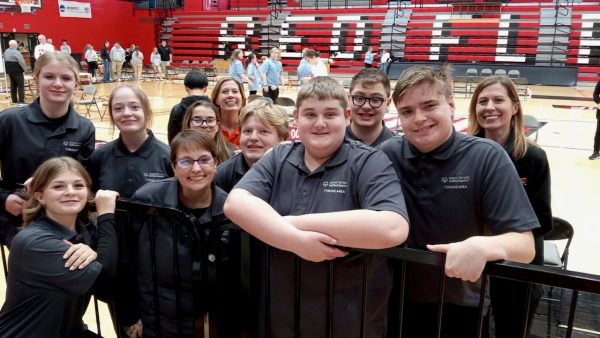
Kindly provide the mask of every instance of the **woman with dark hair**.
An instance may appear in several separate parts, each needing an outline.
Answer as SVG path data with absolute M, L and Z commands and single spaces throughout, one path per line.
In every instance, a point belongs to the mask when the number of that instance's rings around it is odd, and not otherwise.
M 246 72 L 248 80 L 249 86 L 249 94 L 253 95 L 257 94 L 258 90 L 262 88 L 262 75 L 260 71 L 260 68 L 256 54 L 250 53 L 247 57 L 246 68 Z
M 150 128 L 152 121 L 152 111 L 148 97 L 140 87 L 125 85 L 114 89 L 109 98 L 108 104 L 110 120 L 113 130 L 116 126 L 120 133 L 118 139 L 101 146 L 93 152 L 88 168 L 92 178 L 94 190 L 101 189 L 108 189 L 118 191 L 122 197 L 131 197 L 136 190 L 148 182 L 159 180 L 174 176 L 170 162 L 169 147 L 155 137 Z
M 207 245 L 203 243 L 192 243 L 191 235 L 179 235 L 174 239 L 172 225 L 155 222 L 154 227 L 156 241 L 149 237 L 148 231 L 139 231 L 134 241 L 137 245 L 134 255 L 141 258 L 136 259 L 137 286 L 141 301 L 139 305 L 139 322 L 126 328 L 130 337 L 155 337 L 159 328 L 162 335 L 168 337 L 176 336 L 180 327 L 182 336 L 193 337 L 194 328 L 205 319 L 201 310 L 206 304 L 199 303 L 198 294 L 207 292 L 198 288 L 197 281 L 191 280 L 193 245 Z M 176 177 L 149 183 L 142 187 L 134 194 L 133 199 L 145 203 L 158 206 L 178 209 L 193 219 L 197 232 L 204 233 L 215 230 L 221 225 L 228 222 L 223 213 L 223 207 L 227 194 L 213 183 L 216 170 L 216 144 L 209 134 L 190 129 L 177 134 L 171 143 L 171 163 Z M 153 266 L 149 259 L 151 241 L 154 241 L 154 250 L 161 253 Z M 181 272 L 179 276 L 173 276 L 173 259 L 177 259 Z M 159 288 L 160 300 L 154 300 L 155 285 Z M 160 314 L 155 313 L 154 301 L 159 301 Z M 150 277 L 154 268 L 158 279 L 154 282 Z M 177 257 L 173 256 L 173 245 L 177 245 Z M 155 320 L 160 316 L 160 324 Z
M 236 147 L 227 142 L 220 130 L 221 119 L 219 111 L 211 102 L 205 101 L 197 101 L 189 106 L 184 115 L 181 130 L 195 129 L 199 131 L 208 133 L 214 139 L 216 147 L 216 157 L 218 164 L 222 163 L 231 157 Z
M 469 134 L 490 139 L 504 147 L 516 168 L 541 227 L 533 230 L 536 254 L 532 264 L 543 265 L 544 259 L 543 236 L 552 229 L 550 174 L 549 164 L 545 152 L 524 134 L 523 113 L 516 86 L 506 75 L 485 77 L 475 89 L 469 107 Z M 525 308 L 528 289 L 527 284 L 493 277 L 490 281 L 491 303 L 495 321 L 496 338 L 523 336 L 524 320 L 528 316 Z M 527 328 L 528 333 L 542 291 L 540 286 L 534 286 L 531 305 L 529 311 L 529 324 Z
M 117 192 L 101 190 L 95 196 L 97 216 L 97 226 L 90 223 L 87 205 L 92 201 L 90 177 L 80 163 L 69 157 L 57 157 L 44 162 L 34 173 L 30 186 L 32 196 L 25 205 L 23 211 L 24 229 L 14 238 L 10 253 L 6 300 L 0 312 L 0 337 L 49 337 L 64 338 L 97 336 L 88 331 L 82 321 L 91 294 L 97 292 L 105 293 L 116 272 L 117 260 L 117 238 L 114 223 L 115 200 L 118 196 Z
M 238 147 L 240 145 L 239 122 L 239 115 L 240 111 L 246 104 L 246 99 L 242 84 L 238 81 L 231 77 L 223 77 L 218 81 L 211 93 L 211 99 L 213 104 L 218 107 L 221 119 L 221 131 L 228 142 Z
M 34 81 L 38 89 L 39 97 L 26 106 L 7 109 L 0 114 L 0 170 L 2 174 L 2 188 L 0 188 L 0 222 L 5 241 L 9 242 L 15 227 L 22 222 L 20 215 L 25 199 L 14 193 L 29 179 L 38 166 L 48 159 L 57 156 L 69 156 L 81 161 L 86 161 L 94 149 L 95 141 L 95 129 L 92 123 L 73 109 L 71 99 L 79 80 L 79 65 L 70 55 L 60 52 L 47 52 L 36 61 L 33 76 Z

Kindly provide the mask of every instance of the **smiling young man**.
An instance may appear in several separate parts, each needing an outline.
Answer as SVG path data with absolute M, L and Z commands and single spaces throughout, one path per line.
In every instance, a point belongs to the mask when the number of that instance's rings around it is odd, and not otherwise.
M 407 242 L 410 247 L 423 248 L 446 254 L 445 272 L 447 276 L 442 321 L 442 337 L 476 337 L 481 273 L 488 261 L 506 260 L 527 263 L 533 259 L 535 251 L 531 229 L 540 227 L 515 169 L 505 151 L 495 142 L 462 134 L 454 130 L 452 122 L 455 107 L 453 98 L 449 67 L 416 66 L 403 72 L 392 94 L 405 134 L 403 138 L 392 138 L 379 148 L 387 154 L 402 182 L 402 187 L 412 224 Z M 406 282 L 407 302 L 402 337 L 435 337 L 437 333 L 437 270 L 410 264 Z
M 390 96 L 391 91 L 389 78 L 381 69 L 371 68 L 365 68 L 354 76 L 350 85 L 348 99 L 349 104 L 352 111 L 351 120 L 351 124 L 346 129 L 346 137 L 351 139 L 360 141 L 370 146 L 375 147 L 394 136 L 395 134 L 385 126 L 383 119 L 388 112 L 391 101 Z
M 266 282 L 259 284 L 269 288 L 266 309 L 270 310 L 266 315 L 270 327 L 263 328 L 273 337 L 291 337 L 298 330 L 308 337 L 324 337 L 330 329 L 330 338 L 384 337 L 386 332 L 388 299 L 391 288 L 391 271 L 384 257 L 347 252 L 339 247 L 384 248 L 398 245 L 405 240 L 408 230 L 407 218 L 401 188 L 389 161 L 384 154 L 359 142 L 345 139 L 345 127 L 350 115 L 345 92 L 338 82 L 328 77 L 315 77 L 301 88 L 298 94 L 295 115 L 301 142 L 278 146 L 259 160 L 232 190 L 225 205 L 225 212 L 228 218 L 259 239 L 273 247 L 269 252 L 270 271 Z M 301 291 L 299 299 L 295 298 L 297 288 Z M 327 290 L 332 290 L 330 304 Z M 265 323 L 265 318 L 261 318 L 257 323 Z M 362 326 L 366 335 L 360 335 Z M 367 315 L 362 319 L 361 310 Z
M 272 103 L 270 99 L 266 98 L 258 98 L 245 106 L 240 113 L 240 122 L 241 126 L 240 141 L 241 152 L 236 154 L 226 161 L 219 165 L 215 179 L 215 184 L 226 192 L 230 192 L 248 170 L 274 146 L 288 139 L 289 134 L 288 127 L 289 125 L 287 113 L 283 108 Z

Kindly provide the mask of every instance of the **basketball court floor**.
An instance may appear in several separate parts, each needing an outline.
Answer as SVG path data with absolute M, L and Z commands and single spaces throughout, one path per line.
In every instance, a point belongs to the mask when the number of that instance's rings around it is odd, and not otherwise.
M 546 122 L 538 131 L 538 144 L 546 151 L 550 163 L 552 183 L 552 199 L 553 215 L 568 220 L 574 227 L 575 233 L 569 256 L 569 270 L 578 271 L 600 275 L 600 265 L 596 260 L 600 255 L 600 159 L 590 160 L 596 123 L 595 114 L 595 105 L 591 98 L 594 87 L 564 87 L 530 86 L 532 97 L 522 101 L 525 114 L 533 115 L 541 122 Z M 98 96 L 107 100 L 112 90 L 120 84 L 133 84 L 141 86 L 150 98 L 154 116 L 152 130 L 157 137 L 166 142 L 167 136 L 167 122 L 171 107 L 180 101 L 186 94 L 182 83 L 140 81 L 120 83 L 97 83 Z M 113 134 L 107 115 L 101 122 L 97 112 L 92 109 L 91 118 L 96 127 L 96 140 L 110 141 L 118 136 L 118 132 Z M 455 119 L 457 131 L 465 129 L 469 99 L 459 92 L 456 96 L 457 107 Z M 102 332 L 104 337 L 114 337 L 107 311 L 102 310 Z M 295 99 L 298 89 L 286 87 L 280 95 Z M 10 99 L 3 94 L 0 98 L 0 110 L 10 106 Z M 92 327 L 96 326 L 93 311 L 88 311 L 85 320 Z M 5 288 L 4 278 L 0 278 L 0 304 L 4 302 Z M 395 109 L 392 104 L 388 118 L 395 124 Z M 73 96 L 76 100 L 82 95 L 80 90 Z M 81 113 L 86 111 L 84 107 L 76 108 Z M 212 89 L 212 84 L 207 91 L 209 96 Z M 104 105 L 99 108 L 104 112 Z

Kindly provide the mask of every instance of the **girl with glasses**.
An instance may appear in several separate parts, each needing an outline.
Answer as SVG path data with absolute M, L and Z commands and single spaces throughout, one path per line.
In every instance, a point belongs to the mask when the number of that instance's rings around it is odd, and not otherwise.
M 220 131 L 220 114 L 217 108 L 211 103 L 207 101 L 196 101 L 188 107 L 184 115 L 182 126 L 182 130 L 195 129 L 208 134 L 214 139 L 216 146 L 216 158 L 218 163 L 222 163 L 231 157 L 235 149 L 235 147 L 226 141 L 223 135 Z
M 98 215 L 96 224 L 91 223 L 87 206 L 92 200 L 90 177 L 80 163 L 69 157 L 58 157 L 46 161 L 35 172 L 30 184 L 31 197 L 25 204 L 23 211 L 24 228 L 14 239 L 9 260 L 6 300 L 0 312 L 0 337 L 101 337 L 85 329 L 82 319 L 91 294 L 105 294 L 116 274 L 118 249 L 114 218 L 115 202 L 118 192 L 99 190 L 95 197 L 96 210 Z
M 156 336 L 158 324 L 155 316 L 160 315 L 160 330 L 163 337 L 178 336 L 178 325 L 184 337 L 192 337 L 196 326 L 201 325 L 204 318 L 200 309 L 203 305 L 195 297 L 196 293 L 207 291 L 195 289 L 199 287 L 190 272 L 182 272 L 179 277 L 173 275 L 173 245 L 177 246 L 177 259 L 182 270 L 192 271 L 192 240 L 190 234 L 174 237 L 171 224 L 155 223 L 154 227 L 158 241 L 154 242 L 156 252 L 161 252 L 154 266 L 158 280 L 154 281 L 146 276 L 152 276 L 153 266 L 149 259 L 139 260 L 135 268 L 137 288 L 140 292 L 139 313 L 134 312 L 128 315 L 131 319 L 135 314 L 140 320 L 136 323 L 128 323 L 127 331 L 130 337 Z M 217 147 L 213 139 L 209 134 L 192 129 L 181 131 L 171 142 L 171 164 L 175 173 L 175 177 L 147 184 L 138 190 L 133 197 L 137 201 L 163 207 L 176 208 L 191 217 L 198 232 L 203 232 L 228 222 L 223 213 L 223 204 L 228 194 L 213 184 L 216 168 Z M 151 251 L 149 233 L 141 228 L 135 240 L 137 244 L 136 252 L 139 257 L 149 257 Z M 156 284 L 160 292 L 160 314 L 154 314 L 153 296 Z M 133 296 L 137 290 L 132 290 L 128 295 Z M 227 332 L 225 328 L 220 327 L 220 331 Z

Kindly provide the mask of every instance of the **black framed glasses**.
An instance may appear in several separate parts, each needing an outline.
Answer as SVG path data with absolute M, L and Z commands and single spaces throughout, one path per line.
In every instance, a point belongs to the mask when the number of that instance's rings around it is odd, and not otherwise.
M 378 97 L 366 97 L 359 95 L 354 96 L 354 94 L 351 98 L 354 105 L 361 107 L 367 102 L 369 102 L 369 105 L 373 108 L 377 108 L 381 107 L 385 100 L 384 98 Z
M 178 167 L 182 169 L 187 169 L 192 167 L 194 163 L 198 163 L 198 165 L 203 166 L 208 166 L 213 164 L 214 162 L 214 158 L 212 157 L 204 156 L 197 159 L 185 158 L 180 159 L 175 162 Z
M 203 118 L 204 117 L 195 116 L 191 118 L 191 123 L 198 126 L 203 126 L 201 125 L 205 124 L 210 127 L 213 127 L 217 125 L 217 119 L 213 117 Z

